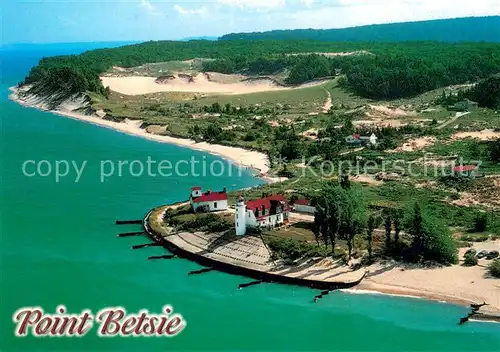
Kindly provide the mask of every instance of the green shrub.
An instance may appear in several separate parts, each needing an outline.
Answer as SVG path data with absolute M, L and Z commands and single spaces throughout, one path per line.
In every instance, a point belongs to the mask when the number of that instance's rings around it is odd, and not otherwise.
M 468 251 L 467 251 L 464 256 L 464 266 L 476 266 L 478 263 L 478 261 L 476 257 L 476 250 L 472 249 Z
M 495 259 L 493 262 L 492 261 L 488 267 L 488 270 L 489 272 L 493 277 L 500 278 L 500 257 L 499 259 Z
M 272 250 L 275 257 L 283 259 L 294 260 L 301 258 L 326 257 L 327 255 L 326 249 L 315 244 L 299 241 L 295 239 L 289 238 L 272 238 L 268 243 L 269 248 Z
M 473 226 L 473 232 L 477 232 L 480 233 L 485 232 L 487 228 L 488 220 L 487 215 L 484 213 L 478 213 L 474 219 Z
M 226 231 L 234 227 L 234 225 L 230 219 L 219 216 L 215 214 L 183 214 L 170 218 L 169 223 L 170 225 L 175 226 L 180 230 L 189 231 L 222 232 Z
M 470 242 L 484 242 L 489 240 L 489 236 L 487 235 L 462 235 L 460 238 L 461 241 Z

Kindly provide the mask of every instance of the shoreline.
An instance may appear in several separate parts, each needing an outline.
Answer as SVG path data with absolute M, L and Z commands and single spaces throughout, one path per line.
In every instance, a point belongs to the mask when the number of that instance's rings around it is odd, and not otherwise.
M 222 271 L 268 282 L 282 283 L 317 288 L 324 284 L 323 289 L 328 290 L 328 279 L 333 275 L 337 280 L 341 278 L 347 279 L 351 275 L 344 272 L 341 276 L 334 271 L 339 269 L 334 267 L 330 272 L 314 273 L 318 270 L 307 272 L 310 268 L 300 265 L 300 270 L 291 268 L 284 270 L 274 268 L 270 270 L 264 268 L 262 277 L 257 277 L 247 269 L 253 269 L 262 270 L 263 263 L 255 263 L 256 257 L 241 259 L 238 253 L 231 253 L 227 250 L 221 251 L 222 246 L 217 247 L 217 252 L 207 252 L 204 242 L 207 235 L 201 234 L 194 235 L 189 233 L 173 233 L 165 229 L 161 224 L 161 219 L 166 208 L 172 207 L 165 205 L 151 210 L 144 218 L 143 225 L 150 238 L 172 252 L 186 259 L 197 262 L 203 259 L 208 260 L 202 265 Z M 410 270 L 401 271 L 399 267 L 391 267 L 388 273 L 393 274 L 403 273 L 405 279 L 401 280 L 396 276 L 386 280 L 380 279 L 370 266 L 360 281 L 348 287 L 339 287 L 331 288 L 346 294 L 379 295 L 397 297 L 408 299 L 418 299 L 446 304 L 451 304 L 472 310 L 471 304 L 480 304 L 485 301 L 491 304 L 482 308 L 469 317 L 473 321 L 487 321 L 500 323 L 500 306 L 495 293 L 479 292 L 467 292 L 448 283 L 452 290 L 443 290 L 433 284 L 433 280 L 418 279 Z M 315 285 L 306 284 L 296 281 L 291 281 L 269 278 L 282 275 L 296 277 L 302 279 L 314 279 Z M 440 269 L 431 269 L 439 271 L 430 272 L 424 269 L 426 278 L 438 274 Z M 439 276 L 439 282 L 451 277 L 447 271 L 445 277 Z M 223 270 L 226 262 L 234 267 L 229 270 Z
M 43 104 L 43 99 L 33 96 L 27 99 L 19 96 L 19 88 L 15 87 L 9 87 L 10 93 L 8 99 L 22 106 L 47 112 L 99 126 L 112 129 L 119 132 L 157 142 L 174 145 L 208 153 L 222 158 L 239 166 L 255 171 L 258 174 L 254 176 L 270 183 L 280 182 L 280 179 L 268 176 L 269 170 L 267 155 L 263 153 L 238 147 L 227 146 L 202 142 L 198 143 L 193 140 L 168 136 L 157 135 L 149 133 L 144 129 L 140 128 L 142 120 L 125 120 L 125 122 L 116 122 L 103 119 L 97 116 L 87 115 L 68 110 L 53 110 L 46 108 Z M 30 102 L 37 99 L 39 102 Z

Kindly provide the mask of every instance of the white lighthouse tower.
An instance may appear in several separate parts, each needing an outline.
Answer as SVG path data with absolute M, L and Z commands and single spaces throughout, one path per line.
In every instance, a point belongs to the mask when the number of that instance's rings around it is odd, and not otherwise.
M 236 233 L 237 236 L 244 236 L 246 233 L 246 204 L 243 196 L 240 196 L 237 202 L 236 207 L 235 223 Z

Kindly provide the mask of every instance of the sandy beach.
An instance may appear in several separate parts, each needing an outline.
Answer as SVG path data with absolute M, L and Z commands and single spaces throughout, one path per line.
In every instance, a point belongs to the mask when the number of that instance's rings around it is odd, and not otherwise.
M 366 293 L 375 292 L 387 294 L 422 298 L 468 306 L 473 303 L 479 303 L 487 302 L 489 305 L 481 309 L 481 313 L 498 315 L 500 320 L 500 280 L 487 276 L 487 266 L 491 261 L 479 260 L 479 266 L 465 267 L 461 265 L 429 269 L 423 268 L 413 268 L 409 266 L 397 266 L 395 262 L 377 263 L 368 268 L 370 272 L 366 279 L 354 289 L 348 291 L 352 293 Z M 473 247 L 477 250 L 500 250 L 500 240 L 481 243 L 475 243 Z M 468 248 L 462 248 L 459 252 L 459 259 L 463 257 Z
M 108 128 L 111 128 L 117 131 L 162 143 L 172 144 L 216 155 L 233 162 L 241 166 L 255 170 L 260 177 L 270 182 L 276 182 L 276 178 L 266 177 L 269 171 L 268 160 L 266 155 L 260 152 L 234 147 L 211 144 L 205 142 L 197 143 L 193 140 L 157 135 L 148 133 L 145 129 L 140 128 L 142 121 L 136 120 L 125 120 L 125 122 L 116 122 L 105 120 L 97 116 L 91 116 L 78 113 L 71 111 L 78 107 L 67 104 L 62 104 L 58 110 L 50 110 L 39 100 L 35 97 L 28 98 L 24 98 L 19 95 L 19 90 L 15 87 L 10 88 L 12 94 L 8 97 L 12 100 L 24 106 L 35 108 L 52 113 Z

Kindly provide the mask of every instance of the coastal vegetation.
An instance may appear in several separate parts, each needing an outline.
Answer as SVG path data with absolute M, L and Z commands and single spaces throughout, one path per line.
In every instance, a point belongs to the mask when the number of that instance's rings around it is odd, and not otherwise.
M 283 182 L 228 194 L 232 204 L 242 192 L 248 200 L 259 198 L 264 194 L 281 194 L 290 200 L 300 197 L 310 200 L 317 210 L 313 221 L 294 223 L 288 229 L 259 232 L 275 257 L 293 262 L 300 259 L 333 257 L 347 263 L 354 261 L 367 265 L 385 260 L 423 264 L 434 263 L 449 265 L 458 263 L 458 249 L 496 240 L 500 232 L 499 191 L 500 159 L 500 140 L 498 131 L 500 44 L 417 42 L 393 43 L 367 42 L 329 42 L 309 40 L 223 40 L 215 42 L 151 42 L 117 48 L 91 51 L 78 55 L 42 59 L 23 82 L 31 85 L 31 93 L 49 96 L 54 105 L 71 96 L 82 93 L 88 97 L 87 111 L 109 121 L 135 123 L 148 133 L 255 150 L 267 155 L 271 175 Z M 164 224 L 176 231 L 233 233 L 234 221 L 230 214 L 194 214 L 186 206 L 165 213 Z M 153 93 L 121 93 L 102 86 L 99 76 L 106 78 L 145 78 L 168 91 Z M 227 94 L 197 90 L 198 80 L 205 84 L 265 84 L 269 89 L 251 93 Z M 451 174 L 455 163 L 476 165 L 480 161 L 480 176 L 472 178 Z M 350 145 L 348 139 L 357 135 L 378 137 L 376 145 Z M 167 90 L 174 80 L 185 81 L 186 91 Z M 476 257 L 470 254 L 464 258 L 464 265 L 475 265 Z M 458 114 L 455 106 L 465 101 L 468 107 Z M 433 166 L 442 173 L 429 173 Z
M 492 261 L 488 267 L 488 270 L 489 272 L 493 277 L 500 278 L 500 259 L 494 259 L 496 260 Z
M 209 59 L 202 61 L 202 70 L 224 73 L 241 73 L 251 75 L 269 75 L 285 70 L 289 72 L 285 79 L 286 84 L 298 84 L 340 73 L 345 75 L 341 82 L 344 87 L 363 97 L 383 99 L 393 99 L 416 96 L 427 91 L 448 85 L 465 83 L 488 77 L 500 71 L 500 44 L 482 43 L 449 44 L 433 42 L 400 43 L 396 44 L 378 43 L 340 43 L 304 41 L 205 41 L 178 42 L 168 41 L 149 42 L 110 49 L 93 50 L 77 55 L 44 58 L 30 72 L 23 83 L 37 85 L 36 91 L 60 92 L 69 90 L 57 77 L 61 72 L 71 80 L 69 92 L 83 92 L 88 91 L 106 95 L 98 76 L 114 66 L 125 67 L 139 66 L 148 63 L 187 60 L 199 57 Z M 361 54 L 328 57 L 317 53 L 352 51 L 361 49 L 366 51 Z

